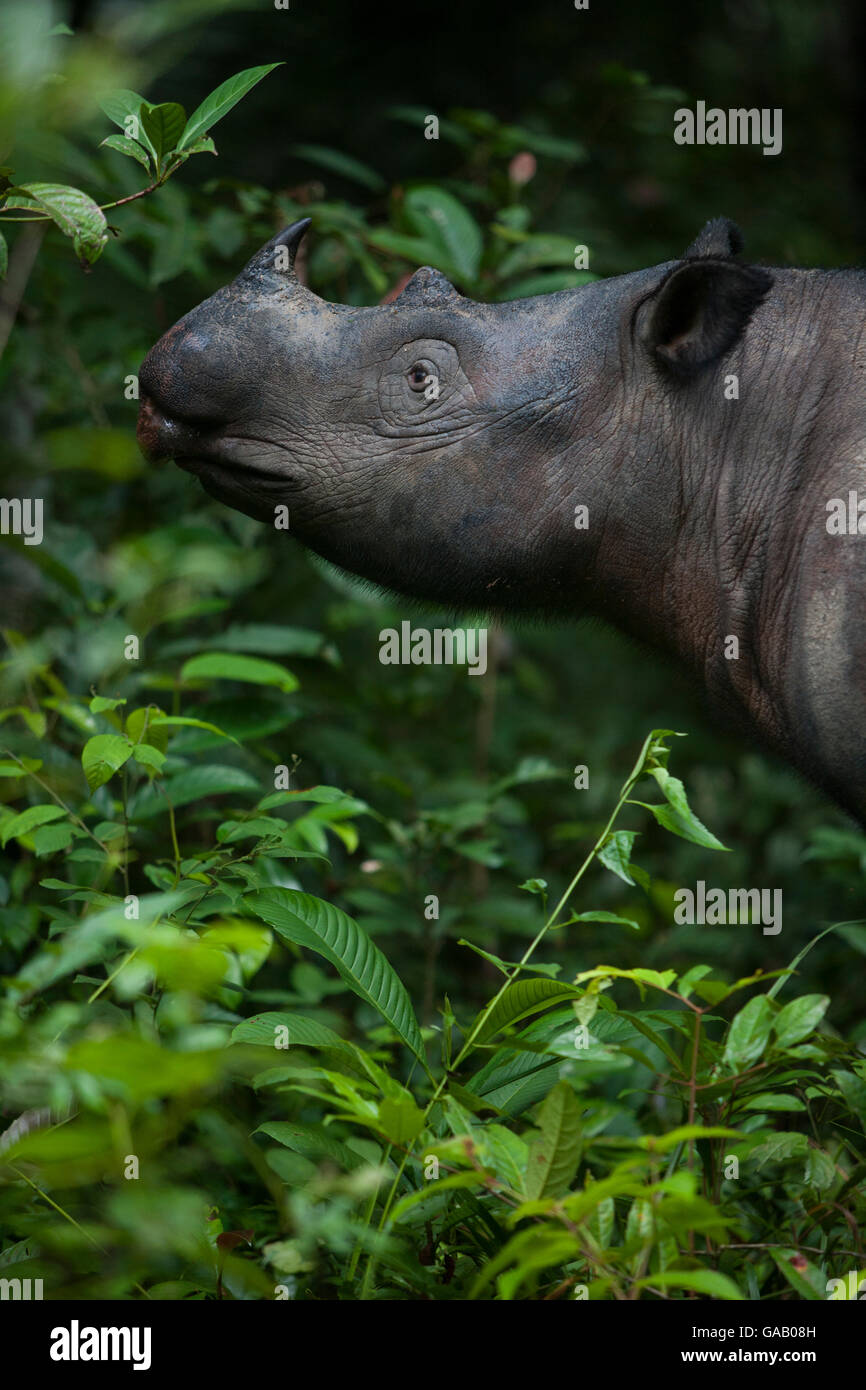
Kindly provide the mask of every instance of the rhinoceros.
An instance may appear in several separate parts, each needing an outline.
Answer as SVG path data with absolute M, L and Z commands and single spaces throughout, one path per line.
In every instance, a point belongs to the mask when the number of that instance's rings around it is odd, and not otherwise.
M 172 458 L 216 498 L 266 523 L 288 514 L 291 534 L 330 562 L 400 594 L 475 611 L 599 617 L 678 658 L 700 678 L 718 712 L 733 716 L 862 821 L 866 808 L 866 273 L 761 267 L 741 261 L 741 233 L 728 218 L 709 221 L 680 259 L 571 290 L 505 303 L 474 303 L 429 266 L 418 270 L 393 302 L 367 308 L 328 303 L 298 281 L 293 261 L 308 218 L 284 230 L 257 253 L 236 279 L 183 317 L 150 351 L 141 370 L 139 439 L 148 458 Z

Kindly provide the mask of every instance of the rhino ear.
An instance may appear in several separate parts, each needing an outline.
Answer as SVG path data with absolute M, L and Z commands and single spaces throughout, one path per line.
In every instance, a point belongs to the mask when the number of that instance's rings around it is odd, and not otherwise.
M 732 257 L 742 251 L 744 244 L 742 233 L 736 223 L 727 218 L 721 217 L 707 222 L 701 231 L 684 253 L 684 259 L 711 256 L 719 258 Z
M 753 313 L 773 284 L 772 276 L 766 270 L 716 258 L 704 257 L 682 263 L 671 272 L 648 302 L 646 324 L 642 335 L 645 346 L 665 369 L 682 377 L 690 376 L 731 349 L 744 331 Z

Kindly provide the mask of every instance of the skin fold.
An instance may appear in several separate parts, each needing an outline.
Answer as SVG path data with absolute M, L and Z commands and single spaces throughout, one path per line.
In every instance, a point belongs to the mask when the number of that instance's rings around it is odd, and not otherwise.
M 170 458 L 195 475 L 214 498 L 272 525 L 277 507 L 289 507 L 290 534 L 326 559 L 398 593 L 463 609 L 560 617 L 593 614 L 673 655 L 698 677 L 718 712 L 732 716 L 862 821 L 866 818 L 866 568 L 852 491 L 866 500 L 866 273 L 762 268 L 740 262 L 741 236 L 731 221 L 711 221 L 679 260 L 561 293 L 498 304 L 473 303 L 429 267 L 418 271 L 394 302 L 368 309 L 327 303 L 298 282 L 292 262 L 307 221 L 293 225 L 257 253 L 237 279 L 183 317 L 150 351 L 140 371 L 139 441 L 149 460 Z M 854 509 L 853 533 L 827 529 L 833 498 Z

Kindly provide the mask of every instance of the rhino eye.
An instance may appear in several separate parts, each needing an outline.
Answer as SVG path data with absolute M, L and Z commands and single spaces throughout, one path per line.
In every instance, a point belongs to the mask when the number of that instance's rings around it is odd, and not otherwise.
M 429 373 L 427 366 L 420 362 L 412 365 L 407 374 L 408 384 L 413 391 L 423 391 L 428 383 Z

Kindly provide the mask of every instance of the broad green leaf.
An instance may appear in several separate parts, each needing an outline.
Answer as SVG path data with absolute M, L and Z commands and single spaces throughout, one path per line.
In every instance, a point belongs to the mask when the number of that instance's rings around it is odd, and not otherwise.
M 365 1165 L 366 1160 L 337 1139 L 327 1128 L 303 1123 L 296 1120 L 286 1121 L 269 1121 L 260 1126 L 256 1133 L 266 1134 L 281 1144 L 306 1157 L 315 1158 L 328 1157 L 349 1171 Z
M 674 812 L 679 827 L 676 832 L 684 837 L 707 848 L 722 850 L 727 849 L 700 821 L 691 809 L 683 783 L 668 772 L 666 767 L 658 766 L 652 768 L 650 774 L 656 781 L 666 800 Z
M 108 782 L 114 773 L 124 766 L 132 754 L 133 746 L 128 738 L 115 734 L 103 734 L 91 738 L 85 743 L 81 756 L 81 761 L 90 790 L 93 791 Z
M 151 745 L 144 743 L 138 743 L 132 747 L 132 757 L 136 762 L 157 774 L 161 772 L 166 761 L 166 755 Z
M 138 119 L 141 108 L 144 103 L 144 98 L 133 91 L 126 89 L 115 89 L 105 93 L 98 99 L 99 105 L 110 120 L 122 130 L 126 130 L 126 124 L 129 117 L 133 116 Z
M 122 698 L 112 698 L 96 696 L 89 701 L 89 708 L 92 713 L 96 714 L 114 710 L 126 704 L 126 699 Z
M 612 833 L 608 838 L 598 853 L 598 858 L 601 863 L 628 884 L 634 885 L 635 881 L 629 871 L 629 864 L 637 832 L 620 830 Z
M 348 1050 L 348 1044 L 331 1029 L 316 1020 L 298 1014 L 275 1012 L 266 1012 L 245 1020 L 232 1029 L 231 1042 L 268 1046 L 278 1052 L 288 1051 L 293 1047 L 310 1047 Z M 287 1046 L 278 1045 L 285 1036 Z
M 147 136 L 160 161 L 175 148 L 186 126 L 186 114 L 183 107 L 177 103 L 169 102 L 154 106 L 144 103 L 141 109 L 141 122 Z
M 33 832 L 33 842 L 35 851 L 38 857 L 59 852 L 67 849 L 74 839 L 74 830 L 72 825 L 67 822 L 62 824 L 54 824 L 44 825 Z
M 508 985 L 499 1000 L 485 1020 L 475 1039 L 475 1044 L 479 1044 L 509 1025 L 549 1005 L 567 998 L 579 998 L 582 992 L 573 985 L 542 977 L 529 979 L 518 979 Z M 482 1009 L 466 1036 L 471 1036 L 475 1027 L 484 1015 Z
M 827 1297 L 827 1277 L 796 1249 L 778 1249 L 771 1246 L 769 1252 L 778 1269 L 801 1299 L 813 1301 L 824 1301 Z
M 20 837 L 28 834 L 37 827 L 65 817 L 67 813 L 64 809 L 54 804 L 41 804 L 27 809 L 4 822 L 0 831 L 0 844 L 5 847 L 10 839 Z
M 637 1141 L 641 1146 L 655 1153 L 668 1152 L 683 1143 L 698 1139 L 721 1138 L 737 1139 L 742 1137 L 739 1131 L 720 1126 L 682 1125 L 662 1135 L 644 1135 Z
M 259 658 L 233 653 L 213 652 L 194 657 L 185 663 L 181 672 L 182 682 L 210 679 L 223 679 L 274 686 L 288 694 L 298 688 L 298 681 L 290 671 L 280 664 Z
M 376 171 L 360 161 L 337 150 L 322 146 L 307 144 L 297 144 L 289 148 L 289 153 L 325 168 L 348 180 L 362 185 L 373 192 L 380 192 L 386 187 L 385 180 Z
M 545 1223 L 522 1230 L 512 1237 L 478 1275 L 468 1294 L 469 1299 L 475 1299 L 490 1281 L 499 1275 L 498 1286 L 501 1299 L 510 1300 L 526 1278 L 544 1269 L 565 1264 L 578 1257 L 580 1250 L 574 1234 L 550 1223 Z M 510 1264 L 515 1266 L 506 1274 L 500 1274 Z
M 0 777 L 9 778 L 18 778 L 26 776 L 30 772 L 37 772 L 43 765 L 42 760 L 22 757 L 17 761 L 6 759 L 0 761 Z
M 460 279 L 474 282 L 478 275 L 483 245 L 482 233 L 474 218 L 453 195 L 435 185 L 412 188 L 405 196 L 404 205 L 405 214 L 415 232 L 441 247 L 456 269 Z
M 723 1057 L 727 1064 L 736 1069 L 747 1068 L 762 1055 L 768 1042 L 773 1021 L 773 1007 L 767 995 L 758 995 L 750 1000 L 731 1022 L 726 1039 Z
M 628 919 L 609 911 L 598 909 L 576 914 L 563 923 L 557 923 L 556 926 L 568 926 L 578 922 L 589 921 L 615 924 L 628 926 L 636 930 L 640 930 L 639 924 L 632 919 Z
M 849 1072 L 834 1070 L 832 1074 L 848 1106 L 857 1117 L 866 1132 L 866 1082 L 859 1076 Z
M 245 896 L 245 906 L 286 939 L 316 952 L 333 964 L 350 988 L 379 1012 L 426 1067 L 422 1037 L 406 989 L 383 954 L 356 922 L 334 905 L 310 895 L 280 888 L 273 888 Z
M 710 1298 L 728 1301 L 742 1301 L 744 1296 L 736 1284 L 727 1276 L 716 1271 L 701 1269 L 658 1272 L 635 1281 L 634 1288 L 680 1288 L 704 1294 Z
M 542 1135 L 531 1143 L 524 1186 L 527 1197 L 531 1200 L 549 1196 L 558 1197 L 568 1190 L 576 1172 L 582 1144 L 581 1107 L 570 1084 L 561 1080 L 552 1089 L 541 1106 L 537 1121 Z
M 427 1200 L 437 1197 L 439 1194 L 462 1189 L 468 1189 L 482 1185 L 487 1181 L 484 1174 L 474 1169 L 449 1175 L 439 1179 L 425 1182 L 423 1187 L 402 1198 L 393 1209 L 392 1220 L 396 1223 L 402 1221 L 407 1214 Z
M 220 642 L 223 650 L 235 652 L 248 652 L 270 656 L 292 656 L 313 657 L 322 655 L 326 642 L 324 635 L 313 630 L 277 624 L 251 623 L 242 625 L 233 625 L 220 635 Z
M 64 185 L 44 183 L 33 183 L 21 186 L 21 190 L 39 206 L 55 223 L 61 231 L 72 239 L 75 252 L 84 263 L 91 265 L 98 259 L 108 239 L 109 233 L 105 215 L 93 199 L 79 189 Z
M 786 1047 L 801 1041 L 814 1031 L 829 1006 L 830 1001 L 827 995 L 812 994 L 799 997 L 791 1001 L 782 1008 L 775 1018 L 773 1028 L 778 1046 Z
M 240 746 L 239 741 L 232 735 L 226 732 L 213 723 L 195 718 L 183 716 L 168 716 L 160 712 L 153 715 L 148 725 L 149 736 L 151 730 L 166 729 L 173 727 L 189 727 L 205 730 L 217 736 L 228 740 Z
M 100 142 L 100 146 L 107 146 L 124 155 L 135 159 L 150 175 L 151 171 L 151 159 L 146 149 L 136 141 L 125 135 L 111 134 Z
M 523 1138 L 500 1124 L 487 1123 L 481 1132 L 479 1142 L 482 1162 L 493 1170 L 498 1180 L 520 1195 L 525 1195 L 524 1179 L 529 1159 L 529 1146 Z
M 762 1092 L 749 1097 L 742 1105 L 743 1109 L 751 1111 L 776 1111 L 791 1112 L 804 1111 L 806 1107 L 803 1101 L 792 1095 L 785 1093 Z
M 575 251 L 575 242 L 572 238 L 551 234 L 536 234 L 528 237 L 505 255 L 497 268 L 497 276 L 504 278 L 544 266 L 564 266 L 574 269 Z
M 497 300 L 508 301 L 535 297 L 577 288 L 592 282 L 600 278 L 586 271 L 561 270 L 555 271 L 538 272 L 508 283 L 502 290 L 497 292 Z
M 175 809 L 210 796 L 239 792 L 258 793 L 262 784 L 243 769 L 227 766 L 209 764 L 190 768 L 167 778 L 162 785 L 165 795 Z M 129 809 L 130 819 L 143 820 L 166 810 L 166 801 L 153 787 L 146 787 L 132 799 Z
M 387 1097 L 380 1102 L 378 1109 L 378 1120 L 382 1131 L 392 1143 L 401 1148 L 408 1148 L 424 1129 L 425 1121 L 424 1113 L 411 1098 L 395 1098 Z
M 207 136 L 202 136 L 192 142 L 192 143 L 185 147 L 181 154 L 183 161 L 190 156 L 201 153 L 217 154 L 217 150 L 213 140 Z M 175 158 L 179 153 L 175 151 Z
M 750 1151 L 750 1161 L 758 1170 L 769 1163 L 783 1163 L 795 1158 L 808 1158 L 809 1142 L 806 1135 L 798 1132 L 776 1132 Z
M 218 86 L 196 109 L 189 118 L 176 148 L 181 151 L 186 149 L 201 135 L 205 134 L 235 106 L 256 84 L 277 67 L 281 63 L 272 63 L 241 71 Z
M 133 709 L 127 716 L 125 723 L 125 734 L 134 744 L 145 742 L 162 753 L 167 752 L 168 742 L 168 731 L 157 727 L 161 712 L 156 705 Z

